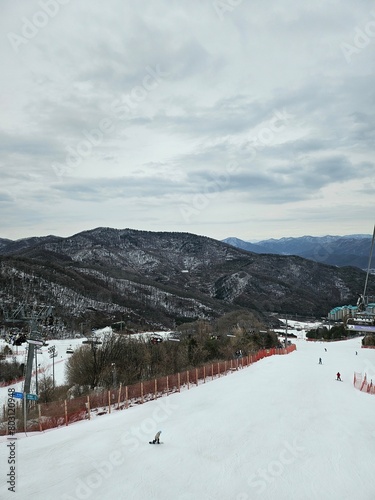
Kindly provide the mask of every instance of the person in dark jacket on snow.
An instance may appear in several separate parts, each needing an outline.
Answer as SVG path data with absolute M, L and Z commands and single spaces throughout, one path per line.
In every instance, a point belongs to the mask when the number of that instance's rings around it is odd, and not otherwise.
M 341 381 L 341 376 L 339 372 L 338 371 L 336 380 Z

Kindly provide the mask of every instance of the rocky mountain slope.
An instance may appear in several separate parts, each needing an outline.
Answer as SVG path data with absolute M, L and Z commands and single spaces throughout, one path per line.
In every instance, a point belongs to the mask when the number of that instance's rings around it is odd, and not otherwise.
M 54 305 L 57 314 L 76 330 L 80 324 L 98 327 L 115 321 L 124 321 L 128 328 L 169 327 L 199 318 L 211 318 L 236 309 L 245 308 L 254 311 L 259 315 L 272 312 L 318 316 L 326 315 L 331 308 L 337 305 L 355 302 L 357 293 L 363 290 L 365 273 L 357 268 L 328 266 L 299 257 L 250 253 L 214 239 L 185 233 L 137 231 L 130 229 L 97 228 L 65 238 L 52 236 L 41 238 L 28 238 L 16 241 L 0 240 L 0 298 L 4 314 L 21 301 Z

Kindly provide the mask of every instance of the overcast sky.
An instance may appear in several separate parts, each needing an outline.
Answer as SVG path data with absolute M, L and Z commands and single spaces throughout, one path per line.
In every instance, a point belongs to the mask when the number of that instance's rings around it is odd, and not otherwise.
M 0 237 L 14 239 L 52 234 L 66 236 L 100 226 L 146 230 L 188 232 L 220 239 L 233 236 L 246 240 L 308 235 L 371 233 L 375 220 L 375 132 L 375 4 L 369 1 L 329 0 L 131 0 L 2 0 L 0 25 L 2 69 L 0 79 L 1 118 L 0 127 Z

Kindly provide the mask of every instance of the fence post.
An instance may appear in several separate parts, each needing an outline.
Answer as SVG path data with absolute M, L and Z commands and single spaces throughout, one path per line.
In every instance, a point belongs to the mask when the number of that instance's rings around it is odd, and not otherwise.
M 211 371 L 212 381 L 214 378 L 214 376 L 213 363 L 211 365 Z
M 65 420 L 65 425 L 68 426 L 68 420 L 67 405 L 67 400 L 64 400 L 64 404 Z
M 220 379 L 220 366 L 219 362 L 217 363 L 218 369 L 218 376 Z
M 125 409 L 129 408 L 128 407 L 128 386 L 125 386 Z
M 118 396 L 118 404 L 117 408 L 119 411 L 120 406 L 121 394 L 122 384 L 120 381 Z
M 143 392 L 143 382 L 140 382 L 141 396 L 141 401 L 142 405 L 144 403 Z
M 166 380 L 167 392 L 167 397 L 169 393 L 169 378 L 167 374 Z
M 39 429 L 41 433 L 43 429 L 42 430 L 41 414 L 41 406 L 42 405 L 38 404 L 38 419 Z
M 111 393 L 109 389 L 108 391 L 108 412 L 110 415 L 111 411 Z
M 206 365 L 204 365 L 203 370 L 203 378 L 205 384 L 206 381 Z
M 87 401 L 86 405 L 87 407 L 88 417 L 89 421 L 91 419 L 90 408 L 90 402 L 89 395 L 87 397 Z
M 199 385 L 198 382 L 198 371 L 197 367 L 195 371 L 196 377 L 196 385 L 198 386 Z
M 177 381 L 178 379 L 178 392 L 180 392 L 180 372 L 178 372 Z
M 185 372 L 187 373 L 187 384 L 189 390 L 189 371 Z
M 157 380 L 155 377 L 154 388 L 154 399 L 157 399 Z

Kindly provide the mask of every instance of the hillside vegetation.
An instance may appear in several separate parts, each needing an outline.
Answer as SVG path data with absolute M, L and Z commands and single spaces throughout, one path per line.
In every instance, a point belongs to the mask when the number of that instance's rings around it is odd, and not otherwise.
M 62 319 L 69 329 L 82 332 L 121 321 L 129 331 L 139 331 L 147 329 L 174 328 L 183 323 L 199 320 L 211 320 L 238 309 L 250 311 L 264 319 L 269 313 L 294 314 L 318 317 L 325 316 L 332 307 L 347 303 L 354 303 L 358 292 L 363 288 L 365 273 L 357 268 L 329 266 L 294 256 L 266 255 L 253 254 L 216 240 L 187 233 L 154 232 L 125 229 L 98 228 L 66 238 L 51 236 L 43 238 L 31 238 L 14 242 L 0 240 L 0 288 L 3 319 L 20 303 L 35 304 L 51 304 L 54 308 L 54 315 Z M 373 284 L 369 283 L 369 293 L 375 292 Z

